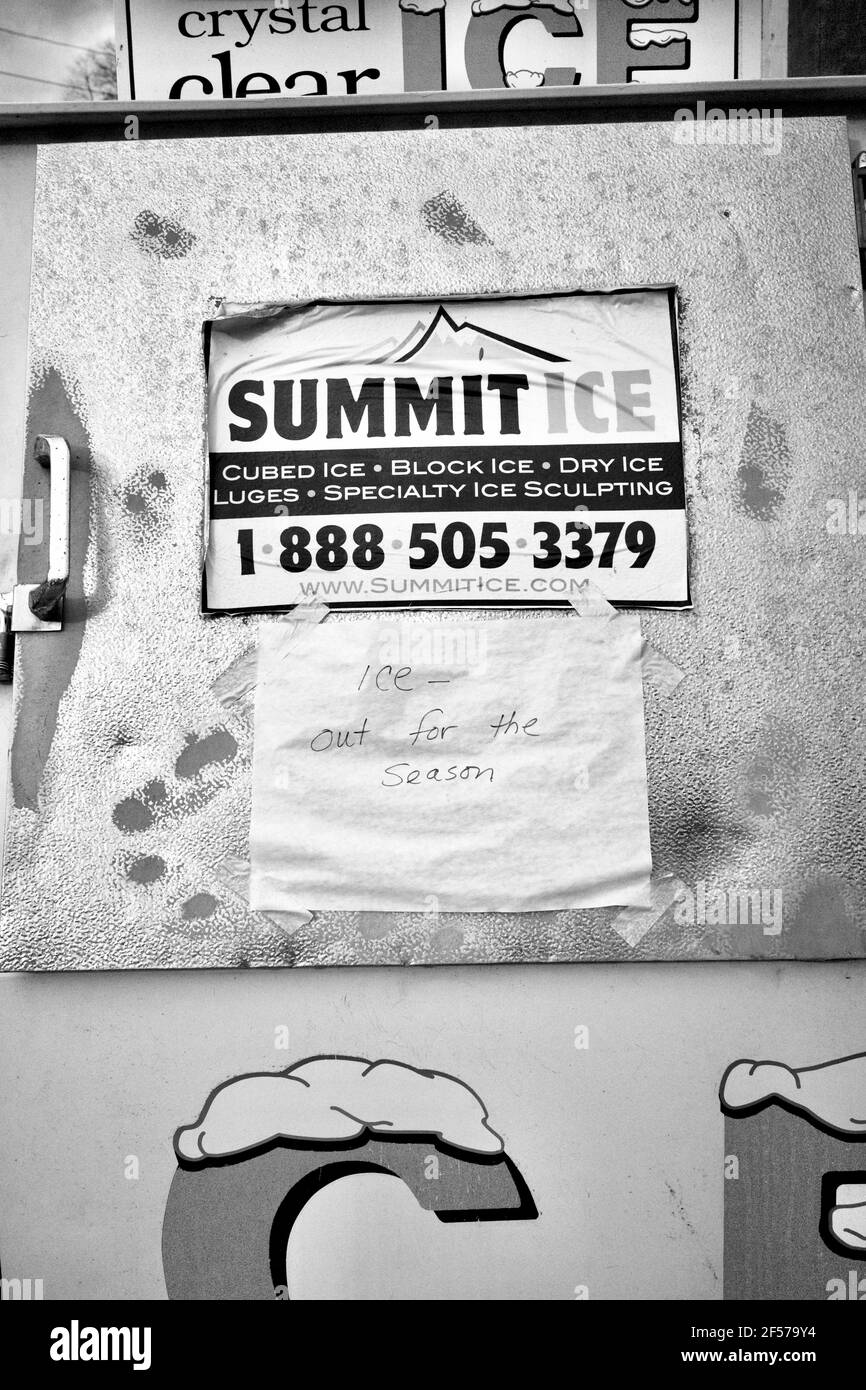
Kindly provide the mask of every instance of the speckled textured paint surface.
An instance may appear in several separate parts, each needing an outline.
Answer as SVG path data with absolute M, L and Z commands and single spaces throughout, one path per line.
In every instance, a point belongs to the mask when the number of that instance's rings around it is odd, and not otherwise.
M 7 969 L 850 956 L 865 954 L 866 890 L 861 662 L 863 539 L 827 533 L 827 502 L 858 486 L 864 430 L 864 329 L 843 120 L 787 120 L 780 147 L 674 145 L 668 124 L 57 146 L 40 150 L 31 327 L 33 400 L 53 373 L 84 429 L 91 467 L 90 541 L 82 570 L 85 608 L 60 640 L 80 644 L 56 698 L 56 728 L 38 706 L 39 680 L 53 658 L 48 637 L 24 638 L 17 695 L 19 748 L 42 722 L 37 794 L 11 807 L 3 891 L 0 965 Z M 681 287 L 686 478 L 691 529 L 693 612 L 644 614 L 643 632 L 687 674 L 670 699 L 646 688 L 650 816 L 655 867 L 705 891 L 782 890 L 783 931 L 768 936 L 760 925 L 678 924 L 669 908 L 633 948 L 613 928 L 615 909 L 529 916 L 328 914 L 283 922 L 250 912 L 218 873 L 225 856 L 247 857 L 252 730 L 242 711 L 220 705 L 211 684 L 251 643 L 256 619 L 199 617 L 204 388 L 199 329 L 216 300 L 538 292 L 650 284 Z M 52 432 L 54 420 L 32 417 L 31 428 Z

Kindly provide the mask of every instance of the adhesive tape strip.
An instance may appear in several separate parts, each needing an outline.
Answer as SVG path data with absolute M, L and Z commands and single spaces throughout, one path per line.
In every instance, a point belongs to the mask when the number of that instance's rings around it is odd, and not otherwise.
M 685 673 L 664 655 L 651 646 L 647 640 L 643 639 L 641 654 L 642 678 L 664 697 L 668 697 L 685 678 Z M 585 580 L 576 594 L 570 595 L 570 603 L 581 617 L 600 617 L 614 620 L 619 616 L 618 612 L 609 602 L 599 588 L 591 580 Z
M 317 602 L 308 600 L 298 604 L 289 612 L 284 615 L 281 621 L 287 623 L 303 622 L 318 623 L 328 616 L 330 610 L 327 605 Z
M 251 697 L 255 689 L 257 678 L 257 644 L 253 644 L 229 665 L 210 686 L 219 703 L 235 712 L 248 716 L 251 712 Z M 326 605 L 308 602 L 296 606 L 282 621 L 288 624 L 322 622 L 330 611 Z
M 637 946 L 659 921 L 681 892 L 685 891 L 685 886 L 679 878 L 672 874 L 653 875 L 651 882 L 651 906 L 647 908 L 624 908 L 612 922 L 613 929 L 632 947 Z
M 570 595 L 569 601 L 581 617 L 605 617 L 611 620 L 618 616 L 617 610 L 611 605 L 598 587 L 591 581 L 587 579 L 580 586 L 577 592 Z
M 652 646 L 644 638 L 641 655 L 642 678 L 664 697 L 669 697 L 685 678 L 685 673 L 668 658 Z
M 249 911 L 249 890 L 250 868 L 249 862 L 236 855 L 226 855 L 215 868 L 215 876 L 219 883 L 226 889 Z M 312 920 L 312 913 L 303 909 L 291 912 L 283 911 L 257 913 L 257 915 L 267 918 L 283 931 L 290 933 L 307 924 Z
M 218 701 L 228 708 L 246 713 L 248 709 L 249 699 L 255 687 L 257 671 L 257 645 L 254 644 L 229 665 L 212 684 L 211 688 Z

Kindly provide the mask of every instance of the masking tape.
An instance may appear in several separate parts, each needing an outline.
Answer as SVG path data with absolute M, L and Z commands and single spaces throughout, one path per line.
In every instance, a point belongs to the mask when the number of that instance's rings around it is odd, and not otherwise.
M 671 695 L 685 678 L 685 673 L 668 658 L 652 646 L 644 638 L 641 655 L 641 666 L 643 679 L 665 698 Z
M 653 875 L 651 882 L 651 905 L 647 908 L 624 908 L 612 922 L 613 929 L 632 947 L 637 946 L 659 921 L 681 892 L 685 891 L 685 886 L 679 878 L 672 874 Z
M 569 601 L 581 617 L 604 617 L 610 620 L 615 619 L 618 615 L 617 611 L 608 601 L 602 592 L 592 581 L 587 579 L 580 586 L 577 592 L 570 595 Z
M 685 673 L 668 658 L 651 646 L 647 640 L 643 639 L 641 655 L 642 678 L 666 699 L 685 678 Z M 594 583 L 588 579 L 583 582 L 578 592 L 570 596 L 570 603 L 581 617 L 600 617 L 614 620 L 619 616 L 618 612 Z
M 211 689 L 219 702 L 233 712 L 249 718 L 252 712 L 252 698 L 257 680 L 257 644 L 253 644 L 224 670 L 211 685 Z M 325 604 L 305 602 L 296 606 L 282 621 L 288 624 L 317 623 L 323 621 L 330 611 Z
M 215 877 L 222 887 L 227 890 L 250 912 L 249 897 L 250 863 L 239 856 L 227 855 L 218 864 L 215 871 Z M 256 914 L 267 918 L 288 935 L 312 921 L 312 914 L 303 909 L 291 912 L 284 911 L 262 912 Z
M 249 708 L 249 699 L 255 689 L 257 669 L 257 645 L 254 644 L 229 665 L 212 684 L 211 689 L 219 702 L 230 710 L 246 714 Z

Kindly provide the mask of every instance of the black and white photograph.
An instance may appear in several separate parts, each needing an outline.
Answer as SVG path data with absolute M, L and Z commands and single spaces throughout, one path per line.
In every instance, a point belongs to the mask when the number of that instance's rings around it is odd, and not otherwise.
M 306 1304 L 306 1334 L 330 1331 L 312 1304 L 501 1304 L 566 1303 L 563 1332 L 613 1374 L 708 1364 L 808 1365 L 843 1375 L 856 1368 L 863 1326 L 827 1304 L 866 1302 L 866 7 L 861 0 L 354 0 L 190 8 L 190 0 L 0 0 L 0 1298 L 22 1367 L 48 1375 L 225 1373 L 220 1340 L 231 1325 L 254 1363 L 282 1355 L 285 1314 L 258 1314 L 252 1303 Z M 480 1337 L 503 1352 L 518 1328 Z

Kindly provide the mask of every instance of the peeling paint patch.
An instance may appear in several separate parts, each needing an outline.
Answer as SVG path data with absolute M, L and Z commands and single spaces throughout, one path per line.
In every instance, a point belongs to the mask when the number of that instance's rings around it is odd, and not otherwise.
M 171 218 L 164 218 L 149 209 L 144 209 L 137 215 L 130 235 L 141 251 L 163 259 L 180 259 L 187 255 L 196 241 L 195 236 Z
M 208 893 L 199 893 L 187 900 L 182 906 L 182 917 L 186 920 L 200 919 L 210 917 L 218 906 L 218 900 L 212 895 Z
M 738 509 L 757 520 L 774 520 L 783 501 L 790 472 L 790 453 L 785 432 L 780 424 L 767 416 L 759 406 L 753 403 L 750 413 L 739 466 L 736 477 L 738 490 L 737 503 Z
M 136 833 L 150 828 L 155 822 L 157 809 L 166 802 L 166 788 L 164 782 L 158 779 L 150 782 L 136 794 L 119 802 L 113 810 L 112 818 L 116 827 L 125 833 Z
M 132 535 L 135 540 L 152 543 L 170 518 L 172 496 L 164 474 L 158 471 L 147 474 L 142 469 L 128 480 L 123 496 L 123 507 L 132 521 Z
M 176 762 L 176 773 L 187 784 L 182 792 L 175 787 L 168 788 L 162 779 L 153 780 L 118 803 L 112 813 L 113 822 L 122 833 L 132 834 L 171 824 L 197 813 L 220 792 L 234 772 L 234 765 L 226 772 L 226 765 L 232 761 L 237 750 L 237 743 L 228 732 L 220 729 L 200 740 L 194 734 L 188 737 L 187 746 Z M 215 766 L 223 771 L 206 777 L 201 775 L 204 768 Z
M 803 797 L 803 787 L 808 783 L 810 772 L 810 751 L 797 727 L 790 722 L 771 717 L 758 731 L 758 746 L 754 757 L 746 771 L 745 805 L 751 814 L 768 817 L 788 816 Z
M 144 885 L 158 881 L 164 875 L 166 868 L 164 860 L 159 856 L 145 856 L 133 861 L 127 868 L 127 877 L 133 882 Z
M 357 916 L 357 928 L 362 937 L 367 940 L 372 940 L 387 936 L 396 925 L 394 913 L 369 911 L 367 912 L 359 912 Z
M 740 487 L 740 508 L 757 519 L 766 520 L 773 519 L 784 498 L 784 494 L 774 487 L 768 484 L 762 469 L 756 466 L 752 467 L 741 466 L 738 471 L 738 479 Z
M 434 232 L 448 242 L 459 245 L 471 244 L 484 245 L 492 244 L 491 239 L 454 195 L 445 190 L 422 203 L 421 212 L 423 221 L 429 230 Z
M 434 959 L 449 961 L 456 957 L 464 945 L 464 935 L 461 929 L 452 925 L 446 925 L 437 929 L 431 939 L 431 943 Z
M 810 940 L 820 940 L 827 955 L 843 957 L 853 952 L 858 955 L 863 949 L 860 930 L 849 918 L 843 883 L 835 876 L 825 875 L 804 889 L 793 910 L 790 921 L 786 923 L 788 931 Z
M 750 813 L 762 817 L 770 817 L 775 813 L 775 807 L 773 801 L 768 791 L 759 786 L 751 786 L 747 792 L 746 801 L 747 808 Z
M 185 748 L 178 758 L 174 768 L 178 778 L 190 778 L 196 775 L 205 767 L 211 764 L 231 761 L 237 752 L 238 745 L 233 736 L 225 728 L 219 728 L 212 733 L 201 738 L 194 734 L 188 735 Z

